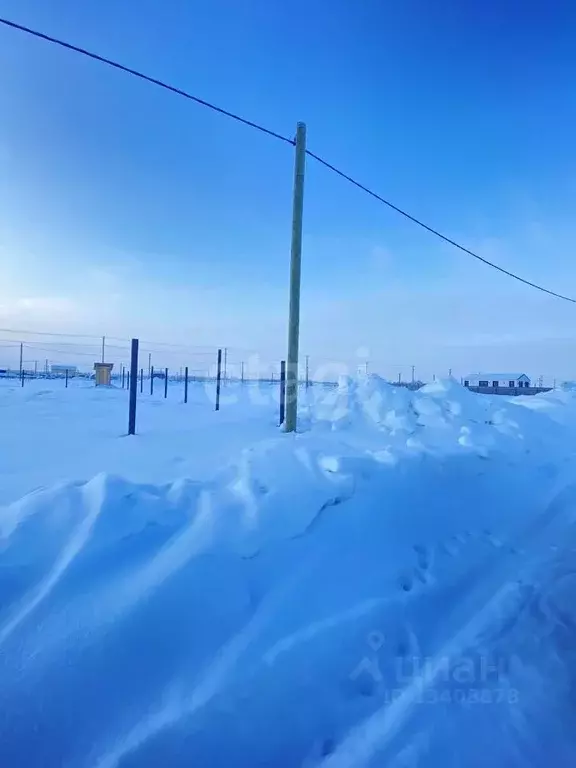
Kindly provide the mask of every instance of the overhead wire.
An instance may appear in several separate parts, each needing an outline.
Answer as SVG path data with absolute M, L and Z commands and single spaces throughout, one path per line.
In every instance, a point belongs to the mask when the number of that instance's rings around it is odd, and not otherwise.
M 524 284 L 555 297 L 576 304 L 576 299 L 567 296 L 548 289 L 524 278 L 494 263 L 474 252 L 408 213 L 339 169 L 318 155 L 306 150 L 307 154 L 315 160 L 350 183 L 422 228 L 456 248 L 504 274 Z
M 175 86 L 103 56 L 76 45 L 7 19 L 0 17 L 0 24 L 7 26 L 82 55 L 174 93 L 259 131 L 294 146 L 295 141 L 258 123 L 216 105 Z M 576 304 L 576 299 L 544 287 L 496 264 L 462 245 L 397 206 L 310 150 L 306 150 L 307 155 L 351 184 L 415 224 L 447 243 L 484 264 L 521 283 L 558 299 Z
M 0 18 L 0 23 L 88 57 L 169 91 L 193 101 L 198 104 L 278 139 L 293 145 L 294 140 L 280 134 L 255 122 L 216 105 L 179 88 L 127 66 L 78 46 L 6 19 Z

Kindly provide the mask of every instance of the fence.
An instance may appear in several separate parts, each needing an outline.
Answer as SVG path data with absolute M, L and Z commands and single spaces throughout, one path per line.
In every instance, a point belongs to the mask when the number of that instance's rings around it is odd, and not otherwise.
M 131 358 L 129 366 L 122 363 L 111 374 L 111 384 L 115 389 L 127 390 L 130 394 L 128 412 L 128 434 L 136 434 L 138 396 L 156 396 L 167 400 L 170 394 L 174 397 L 174 389 L 178 385 L 178 399 L 186 405 L 189 400 L 190 385 L 201 384 L 204 392 L 216 411 L 221 410 L 222 392 L 234 385 L 239 386 L 245 391 L 265 385 L 268 389 L 269 400 L 276 402 L 279 409 L 278 425 L 286 424 L 286 404 L 290 395 L 287 390 L 286 361 L 280 360 L 276 366 L 266 363 L 266 375 L 261 375 L 261 363 L 252 359 L 235 361 L 231 349 L 222 348 L 212 351 L 181 350 L 161 353 L 165 355 L 201 355 L 205 361 L 212 357 L 212 366 L 198 370 L 186 364 L 174 370 L 168 367 L 156 368 L 152 363 L 152 353 L 144 347 L 144 359 L 148 366 L 148 371 L 142 364 L 141 348 L 138 339 L 133 339 L 130 346 Z M 67 389 L 70 381 L 92 382 L 95 377 L 94 371 L 80 370 L 80 365 L 60 362 L 51 366 L 47 358 L 43 369 L 25 367 L 24 349 L 36 349 L 32 341 L 14 343 L 19 353 L 20 369 L 6 368 L 0 369 L 0 378 L 16 380 L 22 388 L 27 380 L 63 380 Z M 347 373 L 342 363 L 319 360 L 318 368 L 310 366 L 310 357 L 306 356 L 304 365 L 296 384 L 299 390 L 319 387 L 331 389 L 336 385 L 337 379 L 324 376 L 332 369 L 340 374 Z M 551 387 L 509 388 L 511 387 L 473 387 L 469 390 L 477 393 L 514 396 L 550 391 Z M 424 384 L 415 378 L 415 366 L 410 366 L 411 381 L 403 381 L 401 372 L 391 384 L 416 390 Z M 91 354 L 77 349 L 78 343 L 69 342 L 76 349 L 68 351 L 68 355 Z M 126 348 L 115 345 L 115 355 L 124 355 Z M 106 360 L 106 347 L 104 339 L 100 350 L 102 359 Z M 367 362 L 359 368 L 361 373 L 367 374 L 369 366 Z M 253 394 L 256 399 L 262 399 L 262 391 Z M 274 367 L 279 371 L 276 378 Z
M 112 378 L 115 383 L 119 383 L 128 370 L 130 357 L 130 339 L 110 336 L 82 336 L 80 341 L 76 334 L 37 332 L 17 332 L 21 338 L 9 338 L 10 331 L 0 331 L 0 375 L 20 377 L 23 370 L 26 377 L 62 378 L 67 368 L 69 377 L 92 377 L 94 362 L 113 363 Z M 183 381 L 187 367 L 189 381 L 215 381 L 218 364 L 218 346 L 204 346 L 163 341 L 141 341 L 139 351 L 140 366 L 148 380 L 153 368 L 155 379 L 162 379 L 167 368 L 171 380 Z M 354 357 L 346 359 L 306 354 L 302 355 L 298 371 L 298 380 L 302 382 L 336 382 L 341 375 L 355 375 L 359 372 L 374 372 L 395 383 L 416 385 L 423 377 L 417 377 L 414 365 L 398 364 L 368 356 L 364 348 Z M 264 354 L 252 348 L 243 348 L 221 345 L 221 379 L 224 387 L 228 382 L 241 381 L 279 382 L 283 354 Z M 59 341 L 52 341 L 50 337 L 59 337 Z

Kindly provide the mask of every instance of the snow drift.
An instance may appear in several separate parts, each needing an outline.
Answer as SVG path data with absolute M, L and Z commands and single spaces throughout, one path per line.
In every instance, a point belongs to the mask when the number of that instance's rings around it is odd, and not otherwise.
M 514 400 L 473 394 L 453 382 L 440 382 L 413 393 L 370 377 L 341 381 L 337 389 L 302 406 L 302 434 L 278 435 L 250 446 L 208 482 L 180 481 L 162 486 L 136 484 L 110 474 L 33 493 L 0 511 L 0 764 L 111 768 L 262 766 L 420 766 L 530 766 L 574 763 L 576 736 L 572 727 L 575 678 L 576 492 L 573 443 L 576 431 L 576 400 L 567 392 Z

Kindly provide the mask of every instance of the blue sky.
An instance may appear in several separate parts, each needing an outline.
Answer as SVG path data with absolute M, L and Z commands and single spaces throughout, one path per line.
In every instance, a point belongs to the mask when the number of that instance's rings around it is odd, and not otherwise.
M 386 3 L 380 0 L 282 3 L 265 0 L 170 0 L 113 0 L 0 0 L 1 15 L 124 62 L 291 136 L 297 120 L 307 121 L 309 147 L 419 217 L 501 264 L 549 287 L 575 296 L 576 112 L 576 7 L 570 2 L 431 3 L 426 0 Z M 291 147 L 116 71 L 11 30 L 0 27 L 0 327 L 130 336 L 195 345 L 222 344 L 280 359 L 285 349 L 292 164 Z M 309 160 L 305 201 L 301 350 L 317 361 L 353 361 L 368 354 L 374 369 L 391 376 L 415 363 L 421 373 L 511 368 L 537 375 L 576 376 L 576 307 L 530 291 L 441 243 Z

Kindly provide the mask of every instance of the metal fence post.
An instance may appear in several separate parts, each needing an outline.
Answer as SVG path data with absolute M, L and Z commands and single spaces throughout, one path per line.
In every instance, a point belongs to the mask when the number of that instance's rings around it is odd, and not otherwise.
M 280 425 L 284 424 L 285 418 L 286 389 L 286 362 L 282 359 L 280 370 Z
M 154 372 L 154 367 L 152 366 L 151 365 L 150 372 L 150 393 L 152 396 L 153 392 Z
M 165 371 L 164 391 L 164 398 L 167 398 L 168 390 L 168 368 L 166 368 Z
M 68 368 L 66 368 L 65 373 L 65 387 L 68 388 L 68 374 L 69 376 Z
M 220 407 L 220 400 L 221 378 L 222 356 L 222 349 L 218 349 L 217 362 L 217 369 L 216 392 L 216 399 L 215 410 L 218 411 Z
M 131 358 L 130 369 L 128 377 L 129 387 L 129 418 L 128 435 L 135 435 L 136 417 L 137 391 L 138 375 L 138 351 L 139 343 L 138 339 L 132 339 L 131 344 Z
M 143 368 L 141 368 L 140 371 L 140 393 L 143 393 Z
M 186 365 L 185 369 L 184 388 L 184 403 L 188 403 L 188 368 Z
M 123 364 L 122 366 L 121 381 L 121 386 L 123 390 L 125 387 L 125 369 Z

